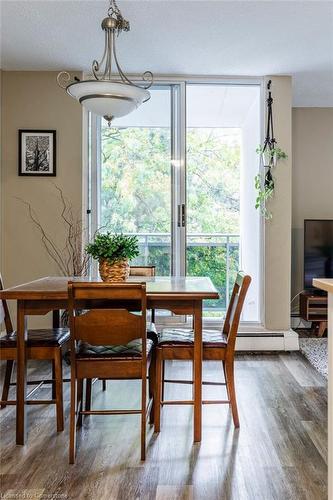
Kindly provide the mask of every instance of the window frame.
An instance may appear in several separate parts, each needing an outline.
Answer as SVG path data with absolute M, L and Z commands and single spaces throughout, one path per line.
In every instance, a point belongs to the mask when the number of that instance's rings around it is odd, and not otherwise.
M 186 255 L 187 227 L 182 228 L 177 227 L 176 213 L 178 205 L 186 204 L 186 84 L 197 84 L 239 86 L 255 86 L 260 87 L 260 136 L 262 141 L 264 134 L 264 77 L 258 77 L 190 76 L 186 77 L 170 76 L 156 76 L 154 80 L 154 86 L 170 86 L 172 95 L 171 108 L 171 180 L 172 184 L 171 215 L 172 220 L 171 235 L 171 273 L 175 275 L 186 274 Z M 101 118 L 89 113 L 83 109 L 83 206 L 82 215 L 88 229 L 86 237 L 91 239 L 97 227 L 99 217 L 99 210 L 100 164 L 101 158 L 97 146 L 101 133 Z M 261 216 L 259 231 L 260 238 L 259 245 L 260 258 L 259 281 L 259 321 L 241 322 L 245 329 L 247 325 L 253 330 L 254 325 L 262 325 L 264 316 L 264 244 L 265 224 Z M 184 325 L 184 320 L 189 326 L 191 322 L 183 317 L 160 316 L 158 322 L 162 325 L 170 322 Z M 222 320 L 214 318 L 203 318 L 204 324 L 208 324 L 212 328 L 221 326 Z M 91 275 L 97 275 L 97 265 L 93 264 L 90 270 Z M 131 80 L 137 83 L 142 82 L 137 75 L 130 75 Z M 177 195 L 173 195 L 176 191 L 175 184 L 177 185 Z M 175 254 L 181 257 L 174 259 Z M 264 169 L 261 164 L 260 170 Z

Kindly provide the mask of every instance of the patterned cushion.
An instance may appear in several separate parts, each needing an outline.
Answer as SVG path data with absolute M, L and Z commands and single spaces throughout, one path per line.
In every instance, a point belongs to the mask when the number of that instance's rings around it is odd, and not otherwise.
M 159 335 L 159 340 L 158 345 L 164 345 L 168 344 L 183 345 L 194 344 L 194 335 L 193 330 L 178 328 L 171 329 L 169 328 L 163 330 Z M 222 347 L 226 346 L 227 342 L 226 337 L 222 335 L 219 331 L 213 330 L 206 330 L 206 328 L 203 332 L 203 344 L 207 346 L 210 345 L 214 345 L 218 344 L 221 348 Z
M 106 345 L 100 346 L 92 345 L 86 342 L 81 342 L 78 348 L 77 357 L 82 358 L 91 357 L 98 358 L 109 358 L 120 357 L 124 358 L 129 357 L 141 357 L 142 353 L 142 338 L 132 340 L 125 345 Z M 153 341 L 147 338 L 147 354 L 148 356 L 153 346 Z
M 57 329 L 48 329 L 28 330 L 28 338 L 27 345 L 30 347 L 54 347 L 61 346 L 68 341 L 70 336 L 68 328 L 59 328 Z M 0 348 L 4 348 L 8 347 L 15 348 L 17 339 L 16 332 L 11 333 L 13 334 L 6 335 L 0 339 Z

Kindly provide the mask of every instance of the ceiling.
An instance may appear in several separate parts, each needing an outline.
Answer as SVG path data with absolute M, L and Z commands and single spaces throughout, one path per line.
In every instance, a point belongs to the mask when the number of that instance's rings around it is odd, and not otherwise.
M 119 1 L 123 14 L 131 23 L 131 31 L 121 35 L 118 41 L 118 54 L 123 70 L 132 74 L 151 69 L 156 74 L 190 75 L 257 76 L 273 74 L 293 75 L 293 106 L 333 106 L 333 2 L 311 1 L 226 1 L 222 0 L 210 1 L 171 0 L 167 1 Z M 104 44 L 100 23 L 107 11 L 108 1 L 93 0 L 43 0 L 1 1 L 1 67 L 6 70 L 57 70 L 68 69 L 89 71 L 92 60 L 101 58 Z

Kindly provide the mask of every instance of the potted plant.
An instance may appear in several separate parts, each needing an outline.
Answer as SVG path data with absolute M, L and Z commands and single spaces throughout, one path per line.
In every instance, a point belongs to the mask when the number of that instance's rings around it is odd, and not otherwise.
M 99 262 L 99 269 L 100 275 L 103 281 L 125 281 L 129 275 L 129 260 L 130 260 L 139 255 L 138 240 L 136 236 L 131 236 L 120 234 L 112 234 L 109 232 L 105 233 L 97 233 L 95 236 L 94 241 L 86 246 L 86 252 Z

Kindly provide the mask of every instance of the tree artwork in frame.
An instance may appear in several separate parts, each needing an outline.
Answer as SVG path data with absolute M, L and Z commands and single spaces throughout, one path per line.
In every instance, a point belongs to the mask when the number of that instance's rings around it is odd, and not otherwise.
M 56 176 L 56 130 L 19 130 L 19 176 Z

